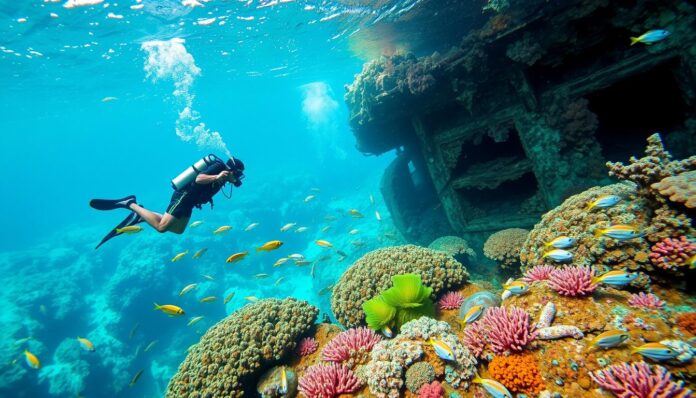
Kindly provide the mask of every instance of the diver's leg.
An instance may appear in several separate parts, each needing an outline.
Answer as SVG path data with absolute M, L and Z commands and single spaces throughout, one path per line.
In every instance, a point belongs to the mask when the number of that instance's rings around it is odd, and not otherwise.
M 164 217 L 160 214 L 146 209 L 139 205 L 135 203 L 131 203 L 129 208 L 137 214 L 150 225 L 154 228 L 160 232 L 163 232 L 167 229 L 161 230 L 160 227 Z
M 166 221 L 166 231 L 168 231 L 177 234 L 182 234 L 185 230 L 191 217 L 183 217 L 179 218 L 175 217 L 168 213 L 164 213 L 166 214 L 163 216 L 161 224 L 164 224 Z

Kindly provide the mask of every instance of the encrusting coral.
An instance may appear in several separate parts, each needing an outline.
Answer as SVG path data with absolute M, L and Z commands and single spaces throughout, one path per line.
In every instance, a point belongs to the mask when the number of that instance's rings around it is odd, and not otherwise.
M 392 286 L 392 276 L 408 273 L 420 274 L 423 285 L 432 288 L 431 298 L 435 299 L 442 292 L 461 285 L 465 283 L 468 277 L 468 273 L 464 267 L 450 256 L 444 253 L 412 245 L 404 245 L 375 250 L 366 254 L 354 263 L 341 277 L 333 290 L 331 304 L 333 312 L 340 323 L 347 327 L 359 326 L 365 324 L 365 316 L 362 308 L 362 304 Z
M 509 267 L 519 262 L 519 256 L 520 250 L 526 239 L 530 231 L 520 228 L 511 228 L 496 232 L 489 237 L 485 242 L 483 250 L 486 257 L 496 261 L 503 267 Z
M 664 178 L 661 181 L 651 184 L 651 188 L 658 191 L 663 196 L 676 203 L 682 203 L 688 208 L 696 208 L 696 170 L 693 171 L 683 172 L 677 175 Z
M 489 363 L 488 370 L 492 378 L 504 385 L 509 391 L 514 393 L 535 394 L 541 392 L 544 388 L 544 384 L 539 367 L 535 358 L 529 354 L 516 354 L 507 356 L 501 355 L 497 356 Z
M 277 299 L 266 299 L 246 306 L 211 327 L 201 338 L 199 343 L 190 348 L 187 356 L 168 385 L 166 396 L 170 398 L 195 396 L 226 397 L 240 397 L 244 395 L 245 383 L 250 381 L 260 371 L 264 365 L 279 360 L 287 353 L 294 349 L 297 338 L 308 331 L 317 318 L 318 309 L 306 302 L 290 298 L 281 300 Z

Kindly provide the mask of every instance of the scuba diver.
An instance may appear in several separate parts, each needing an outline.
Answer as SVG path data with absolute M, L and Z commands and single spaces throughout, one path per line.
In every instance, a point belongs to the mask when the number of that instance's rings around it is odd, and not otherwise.
M 217 156 L 211 154 L 204 157 L 189 167 L 171 181 L 174 192 L 164 215 L 151 211 L 138 204 L 135 196 L 131 195 L 124 198 L 114 200 L 102 199 L 91 199 L 90 206 L 95 209 L 100 210 L 127 209 L 132 211 L 126 218 L 107 234 L 95 248 L 96 249 L 112 238 L 125 232 L 123 228 L 132 227 L 141 222 L 146 222 L 160 233 L 169 232 L 180 234 L 184 232 L 187 226 L 194 207 L 201 209 L 203 204 L 210 203 L 213 207 L 213 196 L 219 192 L 228 181 L 236 187 L 240 187 L 244 178 L 244 165 L 242 161 L 233 157 L 225 162 Z

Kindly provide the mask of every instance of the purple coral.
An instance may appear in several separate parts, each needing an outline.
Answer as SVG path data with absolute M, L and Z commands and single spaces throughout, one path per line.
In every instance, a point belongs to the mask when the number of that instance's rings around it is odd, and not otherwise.
M 302 339 L 298 345 L 296 351 L 299 356 L 303 357 L 311 354 L 317 350 L 318 346 L 317 340 L 311 337 L 307 337 Z
M 539 281 L 544 281 L 549 279 L 551 272 L 555 270 L 555 267 L 548 265 L 537 265 L 527 270 L 523 276 L 522 280 L 528 283 Z
M 331 398 L 342 394 L 354 392 L 361 386 L 361 382 L 350 369 L 343 365 L 334 363 L 328 364 L 317 364 L 310 367 L 306 370 L 303 376 L 299 381 L 299 391 L 309 398 Z
M 556 269 L 550 272 L 548 286 L 561 295 L 568 296 L 585 296 L 590 294 L 595 291 L 597 285 L 592 283 L 592 279 L 593 273 L 591 268 L 587 267 L 580 267 L 566 266 L 561 269 Z
M 609 366 L 607 368 L 590 373 L 591 378 L 596 382 L 604 389 L 611 392 L 618 398 L 683 398 L 690 397 L 692 393 L 690 389 L 684 388 L 682 382 L 675 382 L 671 380 L 671 375 L 663 366 L 655 366 L 654 370 L 647 364 L 643 362 L 629 364 L 623 363 Z
M 325 361 L 340 362 L 347 361 L 357 354 L 365 354 L 369 352 L 377 342 L 381 341 L 381 337 L 366 327 L 352 328 L 340 333 L 329 342 L 324 348 L 322 352 L 322 357 Z
M 650 309 L 660 309 L 665 306 L 665 302 L 660 299 L 654 294 L 650 293 L 646 295 L 643 291 L 638 294 L 632 294 L 627 303 L 633 307 L 636 307 Z
M 448 310 L 459 309 L 462 304 L 465 300 L 461 293 L 455 291 L 453 292 L 448 292 L 443 295 L 438 302 L 438 305 L 440 309 Z
M 488 309 L 482 321 L 483 325 L 486 330 L 486 335 L 488 343 L 495 354 L 502 354 L 509 351 L 516 352 L 522 351 L 527 344 L 534 340 L 537 334 L 535 325 L 531 323 L 529 314 L 523 310 L 515 307 L 504 308 L 500 307 L 494 307 Z

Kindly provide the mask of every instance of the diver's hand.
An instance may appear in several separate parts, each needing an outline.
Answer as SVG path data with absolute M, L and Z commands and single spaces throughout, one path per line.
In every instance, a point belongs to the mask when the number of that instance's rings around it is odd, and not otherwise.
M 216 178 L 216 181 L 226 181 L 230 173 L 229 171 L 225 170 L 219 173 Z

